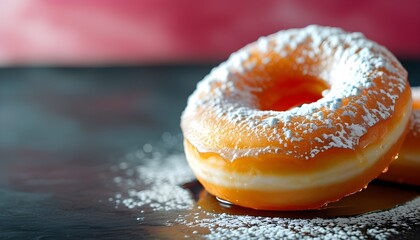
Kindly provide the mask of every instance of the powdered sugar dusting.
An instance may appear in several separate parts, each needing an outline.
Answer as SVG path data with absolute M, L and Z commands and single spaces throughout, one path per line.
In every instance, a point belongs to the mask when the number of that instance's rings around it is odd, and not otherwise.
M 420 109 L 413 109 L 411 121 L 410 126 L 410 132 L 416 137 L 420 137 Z M 420 87 L 413 87 L 411 88 L 412 92 L 412 95 L 413 101 L 418 102 L 420 102 Z
M 195 179 L 191 171 L 186 162 L 184 154 L 178 151 L 175 153 L 168 153 L 166 149 L 162 148 L 154 147 L 150 144 L 145 144 L 142 148 L 131 153 L 127 154 L 126 158 L 118 166 L 114 167 L 116 171 L 122 172 L 122 175 L 114 178 L 114 181 L 122 190 L 108 200 L 113 201 L 119 206 L 121 204 L 129 208 L 147 208 L 153 211 L 163 211 L 189 209 L 193 206 L 194 201 L 189 191 L 181 187 L 182 184 L 189 182 Z M 167 134 L 164 136 L 165 142 L 165 148 L 173 148 L 174 144 L 178 146 L 181 141 L 181 137 L 172 136 Z
M 416 110 L 418 111 L 413 111 L 410 127 L 410 131 L 412 132 L 413 136 L 417 137 L 418 135 L 420 138 L 420 110 Z
M 241 216 L 226 214 L 222 214 L 206 213 L 206 218 L 193 220 L 187 219 L 192 216 L 178 217 L 177 222 L 192 227 L 201 227 L 208 228 L 210 232 L 206 237 L 208 239 L 321 239 L 389 239 L 411 228 L 410 225 L 419 226 L 420 222 L 420 198 L 417 198 L 403 205 L 387 211 L 366 214 L 354 217 L 323 219 L 319 218 L 309 219 L 296 219 L 272 217 Z
M 201 151 L 216 152 L 230 160 L 243 156 L 239 153 L 255 154 L 281 152 L 296 158 L 307 159 L 332 148 L 355 149 L 361 137 L 375 124 L 394 115 L 395 105 L 402 93 L 407 87 L 406 72 L 394 57 L 384 48 L 366 39 L 359 33 L 348 33 L 336 28 L 310 26 L 303 29 L 293 29 L 280 32 L 258 40 L 235 53 L 225 62 L 216 68 L 198 84 L 197 89 L 189 99 L 187 107 L 182 116 L 182 125 L 184 136 Z M 298 72 L 304 76 L 319 78 L 332 87 L 323 93 L 323 98 L 315 102 L 296 107 L 287 111 L 261 111 L 257 94 L 263 92 L 270 87 L 272 68 L 280 69 L 283 67 Z M 312 142 L 297 150 L 292 143 L 305 140 Z M 289 66 L 282 66 L 282 58 L 292 62 Z M 321 141 L 313 141 L 315 135 L 323 136 Z M 361 120 L 356 126 L 348 118 Z M 230 136 L 228 140 L 219 136 Z M 232 131 L 237 134 L 231 137 Z M 235 149 L 234 157 L 231 149 Z M 256 142 L 263 145 L 255 146 Z M 316 129 L 310 128 L 315 125 Z
M 412 98 L 416 101 L 420 101 L 420 86 L 418 87 L 411 87 L 412 94 Z

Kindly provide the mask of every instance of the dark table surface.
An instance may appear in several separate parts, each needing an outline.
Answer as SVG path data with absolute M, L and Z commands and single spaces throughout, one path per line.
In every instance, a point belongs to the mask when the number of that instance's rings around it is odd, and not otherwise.
M 119 165 L 126 154 L 162 140 L 162 135 L 176 136 L 180 134 L 179 118 L 189 95 L 195 88 L 196 83 L 208 73 L 213 65 L 182 65 L 178 66 L 106 67 L 77 68 L 35 67 L 0 68 L 0 239 L 105 239 L 177 238 L 185 237 L 185 229 L 175 230 L 170 234 L 158 235 L 158 231 L 165 232 L 175 228 L 166 225 L 165 218 L 170 215 L 150 213 L 151 217 L 142 222 L 138 220 L 139 210 L 116 206 L 115 201 L 109 201 L 119 190 L 115 180 L 114 167 Z M 413 85 L 420 85 L 420 61 L 403 61 L 410 74 L 410 80 Z M 419 231 L 417 225 L 408 237 Z M 174 147 L 181 149 L 181 138 Z

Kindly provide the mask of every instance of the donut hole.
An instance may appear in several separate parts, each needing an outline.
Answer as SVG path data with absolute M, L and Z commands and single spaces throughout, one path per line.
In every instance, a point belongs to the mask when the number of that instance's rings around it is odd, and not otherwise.
M 269 86 L 261 92 L 259 97 L 261 110 L 286 111 L 295 107 L 301 106 L 303 104 L 307 104 L 315 102 L 323 97 L 323 91 L 330 89 L 330 86 L 324 81 L 320 79 L 314 77 L 306 76 L 301 76 L 297 77 L 296 76 L 292 77 L 283 77 L 278 81 L 272 81 L 275 83 L 273 85 Z

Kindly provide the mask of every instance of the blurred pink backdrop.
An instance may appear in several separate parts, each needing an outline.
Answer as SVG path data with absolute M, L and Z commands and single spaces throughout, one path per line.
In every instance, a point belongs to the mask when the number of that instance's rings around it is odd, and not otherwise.
M 232 0 L 228 1 L 220 0 L 207 1 L 193 0 L 9 0 L 1 0 L 0 5 L 0 65 L 50 64 L 55 65 L 118 64 L 150 64 L 173 63 L 208 62 L 220 61 L 225 58 L 232 52 L 262 35 L 266 35 L 284 29 L 315 24 L 341 27 L 348 31 L 359 31 L 369 38 L 385 46 L 401 59 L 420 59 L 420 1 L 416 0 L 397 1 L 393 0 L 314 1 L 272 0 L 260 1 Z

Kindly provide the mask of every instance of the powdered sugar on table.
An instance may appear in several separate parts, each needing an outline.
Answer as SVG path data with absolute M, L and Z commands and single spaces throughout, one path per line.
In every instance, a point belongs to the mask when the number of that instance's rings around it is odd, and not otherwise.
M 172 228 L 174 233 L 182 233 L 184 237 L 215 239 L 319 239 L 387 239 L 397 236 L 420 226 L 420 197 L 389 210 L 368 213 L 356 216 L 346 217 L 316 218 L 305 219 L 278 217 L 266 217 L 216 213 L 206 210 L 197 205 L 194 195 L 189 189 L 182 187 L 186 183 L 194 181 L 194 177 L 187 164 L 180 145 L 181 137 L 164 134 L 165 141 L 154 146 L 152 144 L 127 154 L 118 165 L 113 167 L 116 174 L 114 182 L 120 190 L 109 198 L 119 208 L 126 208 L 137 213 L 137 219 L 142 224 L 147 223 L 154 214 L 158 214 L 160 223 L 164 228 Z

